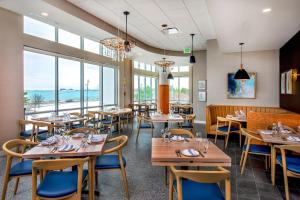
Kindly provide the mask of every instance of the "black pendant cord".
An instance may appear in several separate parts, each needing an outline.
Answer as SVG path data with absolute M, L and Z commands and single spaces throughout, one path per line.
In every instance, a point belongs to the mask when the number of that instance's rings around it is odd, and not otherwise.
M 127 40 L 127 17 L 128 15 L 126 13 L 126 42 Z
M 193 55 L 193 40 L 194 34 L 192 34 L 192 57 Z
M 239 43 L 241 50 L 240 52 L 241 56 L 241 69 L 243 69 L 243 63 L 242 60 L 243 62 L 242 57 L 242 47 L 244 43 Z

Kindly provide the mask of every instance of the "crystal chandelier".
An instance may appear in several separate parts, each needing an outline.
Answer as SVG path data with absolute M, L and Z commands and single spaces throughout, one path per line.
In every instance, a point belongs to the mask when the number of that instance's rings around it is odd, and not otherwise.
M 162 58 L 162 60 L 156 61 L 155 60 L 154 64 L 163 68 L 163 72 L 166 72 L 166 68 L 170 67 L 176 63 L 174 61 L 166 60 L 166 58 Z
M 114 60 L 119 62 L 124 60 L 125 56 L 126 58 L 126 53 L 129 53 L 132 47 L 133 48 L 135 46 L 135 42 L 133 41 L 128 40 L 127 35 L 127 18 L 129 14 L 128 10 L 123 13 L 126 17 L 126 40 L 125 40 L 118 36 L 119 37 L 117 37 L 107 38 L 100 41 L 100 43 L 106 47 L 107 48 L 115 51 Z M 118 35 L 119 35 L 119 29 L 118 31 Z

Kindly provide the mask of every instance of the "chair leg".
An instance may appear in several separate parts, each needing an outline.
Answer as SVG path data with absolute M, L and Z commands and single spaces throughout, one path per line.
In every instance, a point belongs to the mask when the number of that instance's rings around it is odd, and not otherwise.
M 2 200 L 5 200 L 7 188 L 9 180 L 9 173 L 12 160 L 12 158 L 8 158 L 7 160 L 5 172 L 3 182 L 2 196 Z
M 244 154 L 243 162 L 241 172 L 241 174 L 243 174 L 245 166 L 247 159 L 248 153 L 247 150 Z
M 265 155 L 265 168 L 266 172 L 268 168 L 268 157 L 269 156 Z
M 170 182 L 169 187 L 169 200 L 173 200 L 174 196 L 173 184 L 170 184 L 174 181 L 173 180 L 172 181 L 173 177 L 170 171 L 169 172 L 169 184 Z
M 126 175 L 126 172 L 124 166 L 121 166 L 121 170 L 123 182 L 124 187 L 127 199 L 129 199 L 129 198 L 128 183 Z
M 288 182 L 287 171 L 283 169 L 284 179 L 284 184 L 285 192 L 286 200 L 289 200 L 289 191 Z
M 153 128 L 151 128 L 151 129 L 152 139 L 153 137 Z
M 98 171 L 95 171 L 95 185 L 98 186 L 99 185 L 98 180 Z
M 224 146 L 226 150 L 228 144 L 229 134 L 225 136 L 225 142 L 224 140 L 225 144 Z
M 138 128 L 138 130 L 136 138 L 136 143 L 138 143 L 138 139 L 140 132 L 140 128 Z
M 239 144 L 241 148 L 242 139 L 242 135 L 240 130 L 239 135 Z
M 239 164 L 241 168 L 243 161 L 244 156 L 244 152 L 243 150 L 240 160 L 240 164 Z
M 217 136 L 218 134 L 216 132 L 215 137 L 215 144 L 217 141 Z
M 16 195 L 18 189 L 18 185 L 19 183 L 20 177 L 17 177 L 16 180 L 14 190 L 14 195 Z

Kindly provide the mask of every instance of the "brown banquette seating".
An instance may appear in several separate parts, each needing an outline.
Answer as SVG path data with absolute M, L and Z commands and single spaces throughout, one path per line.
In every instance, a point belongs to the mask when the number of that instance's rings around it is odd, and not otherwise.
M 271 107 L 265 107 L 249 106 L 245 106 L 225 105 L 210 105 L 206 107 L 206 130 L 207 134 L 216 134 L 217 118 L 218 117 L 225 117 L 228 115 L 234 115 L 235 111 L 243 110 L 246 114 L 248 120 L 248 113 L 250 112 L 263 113 L 288 113 L 290 112 L 286 110 L 281 108 Z M 248 123 L 247 128 L 249 128 L 249 124 Z

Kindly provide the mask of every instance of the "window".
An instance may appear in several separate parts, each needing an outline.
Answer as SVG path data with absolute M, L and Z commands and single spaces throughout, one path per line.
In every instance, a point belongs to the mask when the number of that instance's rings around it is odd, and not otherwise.
M 145 78 L 144 76 L 140 76 L 139 79 L 139 97 L 140 99 L 138 100 L 143 101 L 147 100 L 145 98 Z
M 138 61 L 134 61 L 134 68 L 139 68 L 139 62 Z
M 27 51 L 24 51 L 24 104 L 26 113 L 32 113 L 48 111 L 55 111 L 55 57 L 31 52 Z
M 139 101 L 139 76 L 138 75 L 134 75 L 134 101 L 137 102 Z
M 115 77 L 115 70 L 112 68 L 107 67 L 103 67 L 103 105 L 113 105 L 116 103 L 115 94 L 116 93 L 115 82 L 116 78 Z
M 100 99 L 101 90 L 100 89 L 100 70 L 101 68 L 97 65 L 86 63 L 84 63 L 84 107 L 89 107 L 100 106 L 102 105 Z
M 174 102 L 189 102 L 189 77 L 174 77 L 174 79 L 172 80 L 170 80 L 170 100 Z
M 158 79 L 153 77 L 152 80 L 151 85 L 152 83 L 152 101 L 156 101 L 156 94 L 157 88 L 157 84 L 156 79 Z
M 98 42 L 85 38 L 84 39 L 84 50 L 87 51 L 98 54 L 100 53 L 100 44 Z
M 64 30 L 62 29 L 58 29 L 58 42 L 62 44 L 63 44 L 77 48 L 80 48 L 81 47 L 80 42 L 81 44 L 80 40 L 80 36 Z
M 145 70 L 145 64 L 144 63 L 140 63 L 140 69 Z
M 81 62 L 68 59 L 60 58 L 58 60 L 58 83 L 59 87 L 58 88 L 59 90 L 58 95 L 59 109 L 69 109 L 80 108 L 80 63 Z
M 108 57 L 113 58 L 114 56 L 114 51 L 102 45 L 102 55 Z
M 178 92 L 179 88 L 178 86 L 179 84 L 178 77 L 174 77 L 174 79 L 171 79 L 170 82 L 169 87 L 170 85 L 170 100 L 173 101 L 178 101 Z
M 151 77 L 146 77 L 146 83 L 145 87 L 146 85 L 145 89 L 146 97 L 146 101 L 151 101 L 152 93 L 151 81 Z
M 151 71 L 151 65 L 150 64 L 146 64 L 146 69 L 147 71 Z
M 156 66 L 154 65 L 152 65 L 152 72 L 156 72 Z
M 55 27 L 40 21 L 24 16 L 24 33 L 38 37 L 49 40 L 54 41 L 55 41 Z
M 180 66 L 179 68 L 179 72 L 189 72 L 189 66 Z
M 175 67 L 171 67 L 171 72 L 178 72 L 178 67 L 174 66 Z

